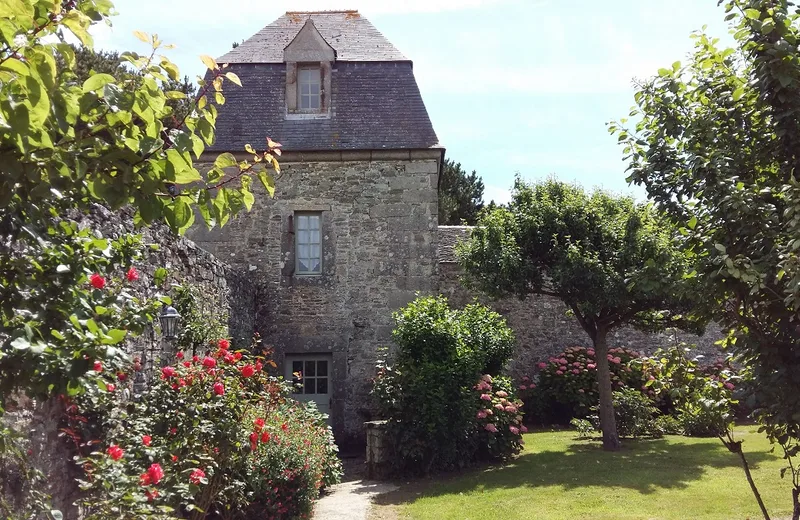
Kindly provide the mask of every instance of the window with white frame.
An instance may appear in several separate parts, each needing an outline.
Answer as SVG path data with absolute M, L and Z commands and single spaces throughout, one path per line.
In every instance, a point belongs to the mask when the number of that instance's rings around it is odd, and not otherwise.
M 319 67 L 300 67 L 298 70 L 298 109 L 305 111 L 319 111 L 321 107 L 321 71 Z
M 322 273 L 322 253 L 321 230 L 321 213 L 299 213 L 295 215 L 296 229 L 296 274 L 303 275 L 318 275 Z

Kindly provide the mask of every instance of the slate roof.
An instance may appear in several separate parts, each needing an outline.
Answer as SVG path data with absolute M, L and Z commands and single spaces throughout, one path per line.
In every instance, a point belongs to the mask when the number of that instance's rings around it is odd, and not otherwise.
M 414 76 L 412 63 L 401 54 L 362 16 L 353 16 L 344 12 L 300 14 L 287 14 L 217 61 L 231 63 L 229 70 L 235 72 L 242 81 L 242 89 L 227 81 L 224 92 L 226 103 L 218 108 L 216 143 L 208 151 L 217 152 L 225 151 L 240 152 L 248 142 L 258 149 L 263 147 L 267 136 L 280 143 L 286 152 L 353 150 L 394 150 L 440 148 L 439 144 Z M 338 53 L 331 76 L 330 117 L 311 119 L 287 118 L 285 109 L 286 67 L 282 60 L 283 49 L 302 27 L 307 17 L 312 16 L 315 26 Z M 245 48 L 235 60 L 236 51 Z M 336 30 L 336 24 L 341 24 L 341 30 Z
M 457 262 L 455 254 L 455 245 L 459 242 L 468 239 L 473 226 L 438 226 L 438 246 L 437 255 L 439 263 L 453 263 Z
M 321 35 L 337 52 L 337 61 L 409 61 L 406 57 L 387 40 L 368 20 L 356 11 L 319 11 L 317 12 L 288 12 L 218 59 L 218 63 L 283 63 L 283 49 L 294 39 L 309 17 Z

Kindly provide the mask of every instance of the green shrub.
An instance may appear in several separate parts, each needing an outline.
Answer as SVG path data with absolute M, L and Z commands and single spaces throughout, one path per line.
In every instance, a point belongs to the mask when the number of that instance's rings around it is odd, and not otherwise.
M 577 430 L 579 438 L 588 438 L 592 436 L 596 431 L 591 421 L 584 419 L 573 419 L 570 421 L 570 425 Z
M 396 325 L 393 335 L 397 348 L 394 366 L 381 359 L 373 392 L 384 416 L 388 420 L 387 431 L 394 450 L 395 468 L 400 473 L 425 473 L 435 470 L 461 468 L 482 457 L 506 457 L 520 450 L 521 413 L 510 381 L 501 379 L 492 387 L 492 375 L 487 370 L 504 366 L 513 350 L 513 336 L 502 317 L 483 306 L 473 304 L 462 310 L 451 310 L 444 297 L 424 297 L 415 300 L 394 315 Z M 502 413 L 485 405 L 501 404 L 500 399 L 507 402 Z M 493 415 L 481 418 L 479 412 L 488 408 Z M 505 411 L 507 405 L 514 409 L 514 413 Z M 500 398 L 498 391 L 506 394 Z
M 684 435 L 702 437 L 724 436 L 730 429 L 734 416 L 732 408 L 736 401 L 732 399 L 732 392 L 734 385 L 729 381 L 724 382 L 710 378 L 705 380 L 702 386 L 695 392 L 681 403 L 677 410 L 677 419 L 681 426 Z
M 660 415 L 655 418 L 655 428 L 663 435 L 683 435 L 683 427 L 678 419 L 671 415 Z
M 267 375 L 263 369 L 267 360 L 228 350 L 228 340 L 221 340 L 215 352 L 195 357 L 164 368 L 145 394 L 130 402 L 123 398 L 124 390 L 130 390 L 130 375 L 120 371 L 117 382 L 94 386 L 71 405 L 72 431 L 85 477 L 80 483 L 86 494 L 79 500 L 88 520 L 112 518 L 189 518 L 199 520 L 212 513 L 229 518 L 287 518 L 308 513 L 320 487 L 337 480 L 340 470 L 331 434 L 318 412 L 290 399 L 291 385 Z M 90 430 L 82 429 L 84 414 L 92 413 L 98 426 Z M 254 504 L 260 513 L 253 513 Z M 252 437 L 258 427 L 257 439 Z

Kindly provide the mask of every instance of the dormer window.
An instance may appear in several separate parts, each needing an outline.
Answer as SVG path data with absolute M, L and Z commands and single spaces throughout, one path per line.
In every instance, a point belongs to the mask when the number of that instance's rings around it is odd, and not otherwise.
M 298 66 L 298 92 L 297 96 L 298 100 L 298 107 L 301 111 L 308 112 L 315 112 L 320 110 L 321 106 L 321 98 L 322 82 L 321 71 L 319 66 L 314 67 Z

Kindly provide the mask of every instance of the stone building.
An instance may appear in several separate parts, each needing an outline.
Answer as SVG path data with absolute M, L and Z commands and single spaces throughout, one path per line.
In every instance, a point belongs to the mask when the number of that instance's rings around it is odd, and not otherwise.
M 294 371 L 303 371 L 304 391 L 298 398 L 313 400 L 328 414 L 340 440 L 363 438 L 362 422 L 370 417 L 369 393 L 379 346 L 390 344 L 391 312 L 414 298 L 416 292 L 436 291 L 437 181 L 443 155 L 415 80 L 412 62 L 383 37 L 368 20 L 355 11 L 288 12 L 219 59 L 242 80 L 243 88 L 226 87 L 226 103 L 218 109 L 217 140 L 210 152 L 243 152 L 246 144 L 263 147 L 266 135 L 284 146 L 274 200 L 259 192 L 254 208 L 217 232 L 194 229 L 189 234 L 196 243 L 222 260 L 243 268 L 259 288 L 257 320 L 265 343 L 274 346 L 276 360 L 288 378 Z
M 452 246 L 467 233 L 466 227 L 437 226 L 439 174 L 444 150 L 439 144 L 414 77 L 412 62 L 384 38 L 367 19 L 355 11 L 288 12 L 219 59 L 241 78 L 244 88 L 226 87 L 226 103 L 219 107 L 216 141 L 208 158 L 225 151 L 245 157 L 245 144 L 263 148 L 266 135 L 284 146 L 274 200 L 259 192 L 251 212 L 240 215 L 220 231 L 195 228 L 188 234 L 198 245 L 244 272 L 257 289 L 255 325 L 267 344 L 274 347 L 276 361 L 286 377 L 302 371 L 304 388 L 297 398 L 316 401 L 320 409 L 328 412 L 339 443 L 364 442 L 363 422 L 372 418 L 373 404 L 369 396 L 379 348 L 391 345 L 392 313 L 415 297 L 416 292 L 446 294 L 454 305 L 465 305 L 475 297 L 460 286 Z M 509 370 L 523 376 L 536 362 L 575 344 L 585 344 L 588 339 L 560 301 L 546 297 L 488 302 L 507 317 L 517 337 L 518 349 Z M 706 351 L 713 351 L 713 339 L 673 335 L 648 335 L 622 329 L 615 337 L 616 345 L 648 350 L 683 340 L 702 344 Z

